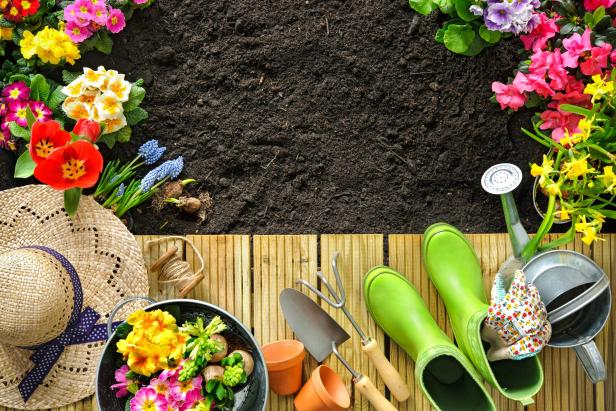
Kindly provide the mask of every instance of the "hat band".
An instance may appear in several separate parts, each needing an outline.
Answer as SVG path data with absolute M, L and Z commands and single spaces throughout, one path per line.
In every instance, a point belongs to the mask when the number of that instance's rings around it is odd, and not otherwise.
M 82 312 L 83 298 L 83 291 L 77 271 L 67 258 L 55 250 L 42 246 L 29 246 L 24 248 L 42 251 L 54 257 L 68 273 L 74 290 L 74 304 L 69 323 L 63 333 L 51 341 L 35 347 L 27 347 L 35 351 L 29 359 L 34 363 L 34 367 L 28 372 L 18 386 L 22 398 L 26 403 L 36 389 L 44 380 L 60 357 L 67 345 L 79 344 L 104 340 L 108 338 L 105 324 L 96 325 L 101 315 L 88 306 Z

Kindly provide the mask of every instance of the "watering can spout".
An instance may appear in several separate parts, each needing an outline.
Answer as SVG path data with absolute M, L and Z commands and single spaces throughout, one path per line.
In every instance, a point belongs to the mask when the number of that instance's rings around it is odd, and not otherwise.
M 516 165 L 508 163 L 502 163 L 490 167 L 484 174 L 481 181 L 483 189 L 491 194 L 500 195 L 507 228 L 515 257 L 520 257 L 525 247 L 530 241 L 529 235 L 522 225 L 512 193 L 519 185 L 522 180 L 522 172 Z

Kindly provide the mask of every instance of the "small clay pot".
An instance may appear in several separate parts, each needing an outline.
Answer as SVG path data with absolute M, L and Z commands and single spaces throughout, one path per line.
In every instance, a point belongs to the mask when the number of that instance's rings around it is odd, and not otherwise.
M 279 396 L 285 396 L 294 394 L 300 389 L 302 381 L 302 367 L 305 356 L 304 346 L 301 342 L 294 340 L 281 340 L 266 345 L 262 347 L 263 355 L 267 366 L 271 389 Z
M 314 370 L 311 377 L 301 390 L 295 399 L 294 404 L 298 411 L 340 411 L 345 410 L 350 407 L 350 396 L 344 383 L 341 379 L 332 369 L 325 365 L 321 365 Z

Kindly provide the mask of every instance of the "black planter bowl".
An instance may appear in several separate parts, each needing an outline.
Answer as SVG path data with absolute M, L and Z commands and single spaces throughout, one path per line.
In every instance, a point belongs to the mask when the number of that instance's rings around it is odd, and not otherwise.
M 230 350 L 241 349 L 245 350 L 253 356 L 254 364 L 254 371 L 248 378 L 247 383 L 235 391 L 235 399 L 232 411 L 265 411 L 269 390 L 268 374 L 263 356 L 258 344 L 254 337 L 246 327 L 237 319 L 229 313 L 218 307 L 201 301 L 185 299 L 176 299 L 174 300 L 167 300 L 150 305 L 144 309 L 148 311 L 159 309 L 165 310 L 170 306 L 176 306 L 180 308 L 182 324 L 185 321 L 192 321 L 199 315 L 204 317 L 206 323 L 218 314 L 229 329 L 223 333 L 228 341 Z M 103 411 L 124 411 L 126 398 L 116 398 L 115 392 L 109 388 L 115 383 L 115 371 L 121 358 L 116 349 L 117 338 L 114 332 L 105 346 L 97 368 L 96 395 L 99 407 Z

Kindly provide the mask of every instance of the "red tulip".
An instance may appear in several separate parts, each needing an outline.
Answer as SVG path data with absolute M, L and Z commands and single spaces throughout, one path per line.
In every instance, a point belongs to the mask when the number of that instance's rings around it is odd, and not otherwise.
M 88 141 L 80 140 L 66 145 L 53 151 L 44 161 L 38 163 L 34 171 L 34 176 L 40 181 L 48 185 L 57 190 L 65 190 L 73 188 L 88 188 L 93 186 L 97 183 L 99 176 L 103 169 L 103 157 L 95 146 Z
M 79 136 L 86 137 L 94 144 L 100 135 L 101 131 L 101 127 L 99 123 L 94 121 L 82 118 L 77 121 L 77 122 L 73 129 L 73 133 Z
M 54 150 L 67 144 L 72 139 L 69 133 L 62 129 L 61 125 L 55 121 L 46 121 L 44 122 L 35 122 L 32 127 L 29 149 L 32 158 L 35 163 L 38 164 L 42 162 L 51 155 Z

